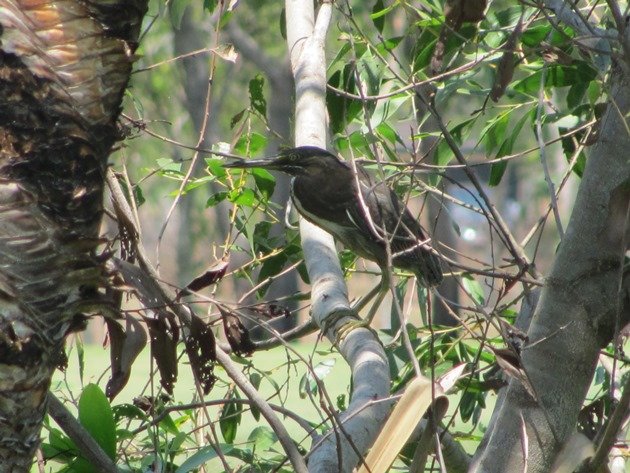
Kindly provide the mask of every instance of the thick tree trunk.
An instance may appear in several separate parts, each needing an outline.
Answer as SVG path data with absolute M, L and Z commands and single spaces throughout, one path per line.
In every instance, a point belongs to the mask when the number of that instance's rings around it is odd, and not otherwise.
M 116 121 L 131 68 L 132 53 L 146 5 L 143 0 L 108 2 L 70 1 L 0 0 L 0 299 L 0 472 L 28 472 L 39 440 L 51 376 L 56 366 L 64 363 L 63 344 L 66 334 L 79 326 L 86 316 L 105 304 L 100 290 L 107 281 L 102 255 L 98 254 L 98 233 L 102 212 L 103 179 L 107 156 L 117 136 Z
M 630 111 L 630 78 L 619 70 L 613 72 L 614 80 L 610 104 L 601 124 L 601 137 L 588 159 L 568 228 L 543 291 L 528 332 L 529 340 L 522 353 L 523 364 L 533 388 L 532 396 L 519 381 L 512 381 L 494 423 L 485 434 L 485 448 L 480 448 L 473 468 L 474 472 L 504 472 L 508 471 L 549 472 L 557 453 L 575 430 L 578 414 L 592 379 L 600 349 L 610 342 L 615 329 L 627 321 L 618 319 L 627 297 L 620 284 L 628 223 L 630 196 L 630 166 L 627 155 L 630 144 L 627 116 Z

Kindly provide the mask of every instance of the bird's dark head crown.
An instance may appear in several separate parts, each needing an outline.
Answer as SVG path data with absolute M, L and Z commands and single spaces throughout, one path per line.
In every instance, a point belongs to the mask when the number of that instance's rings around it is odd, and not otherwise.
M 270 158 L 251 160 L 240 160 L 223 165 L 226 167 L 244 168 L 259 167 L 280 171 L 292 175 L 299 175 L 310 174 L 320 172 L 333 172 L 341 167 L 345 167 L 347 165 L 333 154 L 324 149 L 313 146 L 303 146 L 299 147 L 282 149 L 278 155 Z

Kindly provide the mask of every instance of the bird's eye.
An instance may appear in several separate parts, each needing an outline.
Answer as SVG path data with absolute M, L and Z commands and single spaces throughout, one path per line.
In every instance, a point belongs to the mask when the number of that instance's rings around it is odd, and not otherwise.
M 296 161 L 298 159 L 298 155 L 295 153 L 290 154 L 290 158 L 289 156 L 290 161 Z

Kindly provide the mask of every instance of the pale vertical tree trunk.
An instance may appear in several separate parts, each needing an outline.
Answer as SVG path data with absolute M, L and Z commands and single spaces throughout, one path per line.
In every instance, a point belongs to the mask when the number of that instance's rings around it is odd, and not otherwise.
M 86 315 L 106 306 L 101 290 L 107 282 L 103 257 L 98 254 L 104 175 L 108 153 L 118 136 L 116 125 L 121 100 L 131 69 L 132 55 L 147 2 L 139 0 L 102 3 L 86 1 L 63 1 L 38 2 L 15 0 L 0 0 L 0 301 L 0 472 L 28 472 L 39 440 L 51 376 L 56 366 L 64 363 L 63 344 L 67 333 L 80 327 Z
M 352 370 L 353 387 L 350 404 L 343 416 L 338 416 L 331 431 L 315 444 L 309 459 L 309 472 L 351 472 L 379 433 L 389 409 L 389 403 L 370 404 L 373 400 L 388 397 L 390 380 L 388 365 L 383 348 L 371 331 L 364 329 L 358 329 L 351 332 L 339 345 L 339 349 Z M 316 17 L 311 0 L 286 0 L 287 39 L 296 91 L 295 135 L 296 145 L 312 145 L 327 148 L 327 121 L 325 101 L 326 77 L 326 63 L 324 53 L 325 38 L 332 13 L 332 3 L 323 2 Z M 340 325 L 350 320 L 353 313 L 349 307 L 347 293 L 333 239 L 329 234 L 301 218 L 300 225 L 303 251 L 311 283 L 312 318 L 321 327 L 326 327 L 326 320 L 336 319 L 336 323 L 328 325 L 327 336 L 334 340 Z M 343 422 L 343 428 L 339 428 L 337 421 Z

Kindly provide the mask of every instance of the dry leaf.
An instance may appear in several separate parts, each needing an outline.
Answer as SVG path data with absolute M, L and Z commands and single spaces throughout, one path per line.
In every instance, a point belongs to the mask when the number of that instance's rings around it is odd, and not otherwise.
M 229 262 L 229 258 L 227 256 L 217 261 L 200 275 L 196 277 L 189 283 L 185 287 L 185 288 L 178 293 L 177 298 L 188 295 L 192 292 L 197 292 L 221 280 L 225 274 L 227 270 Z
M 511 81 L 513 76 L 516 64 L 516 55 L 515 50 L 517 42 L 522 33 L 522 23 L 523 17 L 521 16 L 514 30 L 511 34 L 503 48 L 504 52 L 500 59 L 490 96 L 490 97 L 495 103 L 502 97 Z
M 238 54 L 236 50 L 232 44 L 223 44 L 211 49 L 211 51 L 223 59 L 230 62 L 234 63 L 238 58 Z
M 147 344 L 147 336 L 145 331 L 140 322 L 131 316 L 126 316 L 126 328 L 124 332 L 118 322 L 108 319 L 105 320 L 108 328 L 108 334 L 110 342 L 111 376 L 106 387 L 106 395 L 111 401 L 124 387 L 128 381 L 134 361 Z
M 225 334 L 230 346 L 235 353 L 240 356 L 250 356 L 255 350 L 255 346 L 250 337 L 247 329 L 242 323 L 238 315 L 223 307 L 218 306 L 221 313 Z
M 163 311 L 164 316 L 157 318 L 146 318 L 144 319 L 148 327 L 151 341 L 151 354 L 156 362 L 160 375 L 160 381 L 162 386 L 169 394 L 173 394 L 173 387 L 178 375 L 177 348 L 177 344 L 179 340 L 179 328 L 175 321 L 175 317 L 171 312 Z
M 441 418 L 446 411 L 448 400 L 441 392 L 439 386 L 434 387 L 437 395 L 433 403 L 432 394 L 432 383 L 428 378 L 418 377 L 411 382 L 393 410 L 366 458 L 364 463 L 359 468 L 358 473 L 385 473 L 392 464 L 429 407 L 433 404 L 435 416 Z
M 248 307 L 255 315 L 263 317 L 267 319 L 272 319 L 279 316 L 288 317 L 291 315 L 291 311 L 286 307 L 281 305 L 274 302 L 268 303 L 260 303 L 253 306 Z
M 209 326 L 201 320 L 198 316 L 191 314 L 191 323 L 189 327 L 189 334 L 184 341 L 185 341 L 186 350 L 195 379 L 200 383 L 203 391 L 206 395 L 209 393 L 216 379 L 214 375 L 214 367 L 216 363 L 216 341 L 213 333 Z

